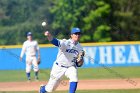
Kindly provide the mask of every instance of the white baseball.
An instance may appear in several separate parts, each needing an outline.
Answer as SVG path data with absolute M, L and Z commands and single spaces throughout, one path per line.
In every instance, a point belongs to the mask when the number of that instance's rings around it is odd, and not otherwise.
M 47 25 L 46 22 L 42 22 L 42 26 L 46 26 Z

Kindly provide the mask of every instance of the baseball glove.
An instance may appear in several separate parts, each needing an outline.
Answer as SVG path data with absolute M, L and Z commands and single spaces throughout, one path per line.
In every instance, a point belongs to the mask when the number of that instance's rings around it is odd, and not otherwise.
M 39 57 L 37 60 L 37 61 L 38 66 L 41 62 Z
M 81 67 L 83 65 L 84 61 L 83 56 L 84 58 L 85 52 L 83 51 L 81 51 L 78 55 L 77 57 L 76 64 L 77 67 Z

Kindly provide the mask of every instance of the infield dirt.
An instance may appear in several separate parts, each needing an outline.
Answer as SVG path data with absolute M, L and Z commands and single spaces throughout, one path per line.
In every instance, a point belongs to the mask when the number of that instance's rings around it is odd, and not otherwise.
M 77 90 L 92 90 L 107 89 L 140 89 L 140 78 L 136 78 L 138 79 L 130 79 L 126 80 L 122 79 L 106 79 L 90 80 L 79 80 L 78 86 Z M 30 82 L 0 82 L 0 91 L 38 91 L 40 86 L 41 85 L 43 84 L 47 84 L 47 81 L 32 81 Z M 68 90 L 69 86 L 69 82 L 67 81 L 61 81 L 61 82 L 56 91 L 59 90 Z

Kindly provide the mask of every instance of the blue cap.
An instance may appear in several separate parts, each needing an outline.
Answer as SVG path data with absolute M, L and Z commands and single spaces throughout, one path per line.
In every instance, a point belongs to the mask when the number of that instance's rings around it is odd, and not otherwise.
M 72 34 L 76 33 L 80 33 L 80 29 L 78 28 L 72 28 L 71 33 Z
M 33 33 L 29 32 L 28 31 L 27 36 L 32 36 L 32 34 Z

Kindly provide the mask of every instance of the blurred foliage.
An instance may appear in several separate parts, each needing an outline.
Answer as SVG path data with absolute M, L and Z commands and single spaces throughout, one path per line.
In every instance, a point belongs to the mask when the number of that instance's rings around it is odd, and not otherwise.
M 139 12 L 140 8 L 140 0 L 123 0 L 119 1 L 115 0 L 107 0 L 108 2 L 111 6 L 112 12 L 111 10 L 110 18 L 111 34 L 112 41 L 136 41 L 140 40 L 140 35 L 139 37 L 140 31 L 140 10 Z
M 108 37 L 110 33 L 109 34 L 109 26 L 106 25 L 106 21 L 100 23 L 98 22 L 99 20 L 97 19 L 103 18 L 105 21 L 106 17 L 107 15 L 108 17 L 110 10 L 110 5 L 106 3 L 102 0 L 82 0 L 84 1 L 78 0 L 60 0 L 58 1 L 52 3 L 54 3 L 52 7 L 50 9 L 52 15 L 54 15 L 52 26 L 53 29 L 56 33 L 58 30 L 58 33 L 61 31 L 65 31 L 63 32 L 64 34 L 62 35 L 58 34 L 58 38 L 59 37 L 62 38 L 66 36 L 67 37 L 69 37 L 65 35 L 69 35 L 69 30 L 73 27 L 77 27 L 81 28 L 82 32 L 82 34 L 81 41 L 84 42 L 102 41 L 111 41 L 111 38 Z M 103 28 L 104 29 L 99 29 L 99 28 Z M 104 35 L 101 34 L 104 33 Z M 106 29 L 107 27 L 108 29 Z
M 49 30 L 55 37 L 60 38 L 69 38 L 69 34 L 72 27 L 79 27 L 82 31 L 82 36 L 80 41 L 83 42 L 98 42 L 119 41 L 130 41 L 139 40 L 140 38 L 139 33 L 140 35 L 140 12 L 140 8 L 139 3 L 140 5 L 140 0 L 123 0 L 119 1 L 115 0 L 27 0 L 0 0 L 0 45 L 9 45 L 22 44 L 26 39 L 26 33 L 29 31 L 33 32 L 33 35 L 36 40 L 40 43 L 48 43 L 48 40 L 46 40 L 44 35 L 43 34 L 45 30 Z M 43 28 L 40 24 L 44 21 L 48 22 L 47 28 Z

